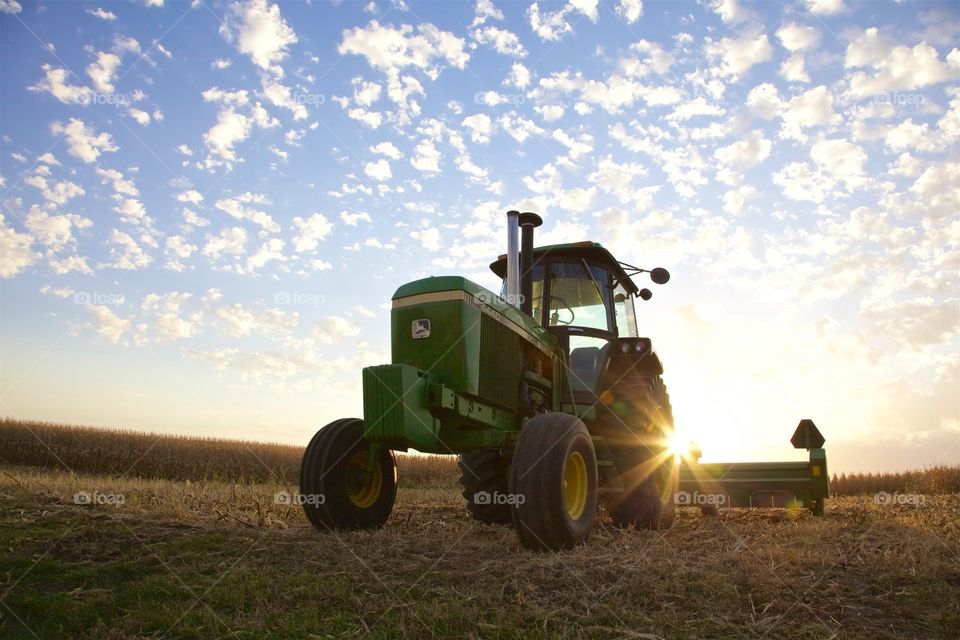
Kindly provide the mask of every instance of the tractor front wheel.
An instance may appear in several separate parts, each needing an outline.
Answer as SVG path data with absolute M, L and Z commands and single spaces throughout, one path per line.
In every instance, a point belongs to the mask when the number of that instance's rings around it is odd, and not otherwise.
M 345 529 L 372 529 L 381 527 L 389 516 L 395 500 L 397 479 L 396 464 L 393 452 L 385 448 L 378 449 L 371 464 L 371 448 L 363 437 L 363 421 L 354 417 L 335 421 L 320 429 L 306 448 L 301 466 L 300 483 L 300 499 L 307 518 L 318 530 Z
M 461 471 L 460 482 L 463 488 L 462 494 L 466 501 L 468 511 L 475 520 L 489 524 L 506 524 L 511 522 L 510 506 L 506 501 L 509 490 L 509 463 L 501 457 L 498 449 L 477 449 L 468 451 L 461 455 L 458 464 Z
M 588 538 L 596 519 L 598 494 L 597 466 L 595 450 L 590 434 L 579 418 L 563 413 L 548 413 L 534 416 L 525 425 L 515 449 L 511 471 L 511 498 L 513 522 L 522 544 L 527 548 L 544 551 L 553 551 L 570 548 Z

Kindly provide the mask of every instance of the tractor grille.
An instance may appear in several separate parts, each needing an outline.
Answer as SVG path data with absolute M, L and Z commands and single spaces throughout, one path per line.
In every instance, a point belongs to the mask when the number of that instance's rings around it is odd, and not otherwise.
M 479 367 L 479 391 L 480 397 L 514 411 L 517 409 L 519 397 L 519 365 L 520 353 L 519 336 L 486 314 L 481 314 L 481 333 Z
M 363 383 L 364 415 L 365 419 L 364 432 L 367 439 L 387 441 L 404 438 L 404 404 L 397 399 L 403 397 L 404 389 L 402 368 L 387 365 L 364 368 L 362 373 Z

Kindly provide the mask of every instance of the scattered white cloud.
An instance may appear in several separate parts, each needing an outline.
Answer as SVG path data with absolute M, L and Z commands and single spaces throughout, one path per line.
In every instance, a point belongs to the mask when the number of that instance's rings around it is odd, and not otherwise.
M 231 198 L 225 198 L 217 200 L 214 205 L 218 209 L 222 210 L 234 218 L 240 220 L 248 220 L 258 225 L 267 231 L 274 233 L 280 231 L 280 226 L 273 219 L 270 214 L 254 207 L 261 205 L 269 205 L 270 201 L 265 195 L 246 192 L 238 196 Z
M 297 231 L 297 235 L 293 239 L 293 246 L 295 251 L 299 253 L 314 251 L 322 240 L 326 238 L 333 229 L 333 225 L 322 213 L 314 213 L 307 218 L 297 217 L 293 219 L 294 227 Z
M 51 124 L 51 130 L 54 135 L 64 134 L 69 144 L 68 153 L 88 164 L 96 162 L 102 153 L 113 152 L 119 149 L 113 142 L 112 136 L 107 132 L 96 133 L 93 128 L 77 118 L 72 118 L 65 126 L 58 121 Z
M 281 15 L 279 4 L 271 4 L 266 0 L 249 0 L 245 2 L 235 2 L 228 7 L 220 32 L 225 39 L 236 46 L 239 52 L 248 55 L 253 63 L 262 70 L 271 72 L 278 77 L 284 74 L 279 64 L 288 56 L 287 48 L 297 42 L 297 36 Z

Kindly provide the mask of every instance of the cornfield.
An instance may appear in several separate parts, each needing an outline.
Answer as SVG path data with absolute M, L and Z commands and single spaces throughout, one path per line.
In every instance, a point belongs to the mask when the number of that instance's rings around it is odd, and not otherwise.
M 129 478 L 254 483 L 270 482 L 289 485 L 297 485 L 303 448 L 291 445 L 94 428 L 41 422 L 0 419 L 0 464 L 53 468 L 80 473 L 99 473 Z M 433 487 L 455 487 L 457 478 L 456 459 L 451 456 L 400 455 L 398 459 L 400 486 Z
M 291 485 L 297 485 L 303 448 L 291 445 L 105 429 L 49 423 L 0 419 L 0 464 L 53 468 L 80 473 L 100 473 L 129 478 L 254 483 L 270 482 Z M 881 491 L 935 494 L 960 493 L 960 466 L 937 466 L 926 469 L 899 473 L 833 474 L 830 486 L 832 496 L 870 494 Z M 400 487 L 440 488 L 457 486 L 456 457 L 398 454 Z
M 960 493 L 960 466 L 935 466 L 921 470 L 896 473 L 880 473 L 834 474 L 831 479 L 830 490 L 833 495 L 849 495 L 872 494 L 883 491 L 890 493 L 896 492 L 935 495 Z

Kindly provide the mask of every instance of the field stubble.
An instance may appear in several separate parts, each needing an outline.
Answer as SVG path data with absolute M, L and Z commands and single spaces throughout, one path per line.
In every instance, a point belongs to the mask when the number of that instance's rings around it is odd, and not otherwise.
M 384 530 L 323 535 L 307 525 L 298 506 L 275 503 L 275 493 L 293 491 L 288 485 L 144 480 L 8 467 L 0 473 L 4 562 L 3 636 L 76 637 L 258 637 L 667 638 L 765 637 L 770 638 L 951 638 L 960 630 L 960 530 L 956 496 L 929 496 L 923 505 L 877 504 L 869 497 L 831 499 L 825 518 L 781 510 L 726 510 L 714 519 L 685 508 L 673 529 L 664 533 L 623 531 L 602 524 L 586 545 L 559 555 L 522 551 L 510 527 L 479 525 L 468 518 L 455 488 L 401 488 L 394 513 Z M 124 499 L 77 506 L 74 494 L 94 491 Z

